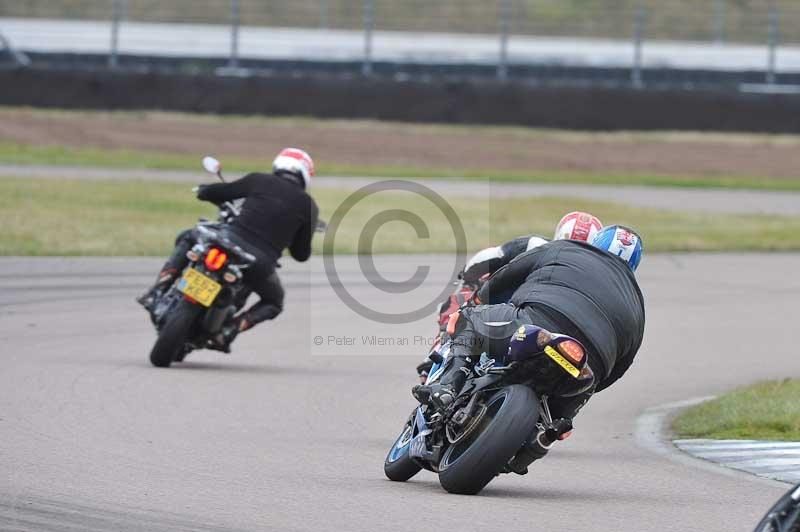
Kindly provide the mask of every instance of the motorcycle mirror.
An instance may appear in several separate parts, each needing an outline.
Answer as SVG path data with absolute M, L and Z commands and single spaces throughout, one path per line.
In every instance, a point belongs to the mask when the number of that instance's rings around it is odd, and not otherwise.
M 209 156 L 205 156 L 202 161 L 203 166 L 205 170 L 212 174 L 217 175 L 222 180 L 221 169 L 221 163 L 216 158 Z

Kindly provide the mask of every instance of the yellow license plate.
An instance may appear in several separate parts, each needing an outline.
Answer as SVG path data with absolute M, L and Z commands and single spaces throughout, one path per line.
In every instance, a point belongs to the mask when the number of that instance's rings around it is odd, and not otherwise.
M 545 346 L 544 350 L 546 354 L 558 364 L 566 371 L 575 378 L 579 377 L 580 371 L 576 367 L 553 348 L 550 346 Z
M 184 274 L 177 287 L 179 291 L 206 307 L 211 305 L 220 291 L 222 286 L 211 278 L 195 270 L 190 268 Z

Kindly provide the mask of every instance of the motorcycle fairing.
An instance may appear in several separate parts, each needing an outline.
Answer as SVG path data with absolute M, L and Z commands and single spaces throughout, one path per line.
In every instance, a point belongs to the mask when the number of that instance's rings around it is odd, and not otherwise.
M 421 406 L 416 409 L 414 420 L 414 431 L 415 435 L 410 442 L 409 455 L 413 458 L 428 461 L 433 459 L 433 452 L 428 449 L 426 442 L 426 437 L 433 432 L 428 426 L 422 411 Z
M 448 341 L 439 348 L 438 353 L 442 356 L 442 361 L 439 363 L 434 362 L 428 374 L 428 377 L 425 384 L 428 385 L 439 379 L 444 371 L 447 359 L 451 350 L 451 342 Z

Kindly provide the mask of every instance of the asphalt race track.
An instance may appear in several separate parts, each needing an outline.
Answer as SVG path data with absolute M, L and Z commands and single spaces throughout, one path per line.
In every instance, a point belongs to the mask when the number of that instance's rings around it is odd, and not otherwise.
M 750 531 L 786 485 L 697 467 L 638 446 L 633 435 L 637 417 L 648 407 L 718 392 L 760 379 L 799 375 L 800 365 L 793 336 L 800 285 L 800 254 L 751 255 L 648 255 L 639 273 L 649 306 L 646 340 L 636 364 L 619 384 L 595 397 L 576 420 L 576 434 L 534 467 L 528 477 L 502 476 L 476 498 L 444 494 L 435 476 L 424 471 L 405 485 L 386 481 L 381 468 L 385 454 L 414 403 L 408 391 L 415 381 L 413 368 L 425 350 L 414 338 L 433 334 L 431 318 L 402 325 L 375 323 L 358 316 L 338 300 L 318 258 L 307 265 L 287 264 L 281 271 L 288 294 L 285 314 L 238 339 L 232 356 L 200 351 L 167 371 L 151 368 L 146 358 L 155 336 L 143 312 L 132 299 L 153 278 L 159 259 L 0 259 L 0 530 L 253 530 L 409 531 L 417 527 L 459 530 L 640 531 Z M 408 309 L 436 294 L 446 282 L 453 264 L 449 257 L 379 257 L 375 268 L 387 280 L 370 283 L 360 273 L 355 258 L 336 259 L 341 284 L 360 302 L 383 310 Z M 382 283 L 407 279 L 418 265 L 431 266 L 424 285 L 407 296 L 382 293 Z M 361 335 L 383 338 L 396 345 L 373 345 Z

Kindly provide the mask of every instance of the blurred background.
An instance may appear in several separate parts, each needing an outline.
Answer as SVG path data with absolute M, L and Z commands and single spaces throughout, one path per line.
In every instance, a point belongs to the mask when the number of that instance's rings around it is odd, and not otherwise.
M 367 179 L 400 177 L 453 180 L 439 191 L 465 212 L 473 249 L 533 230 L 547 234 L 558 209 L 582 208 L 603 212 L 623 212 L 647 232 L 654 250 L 795 249 L 800 243 L 790 228 L 800 223 L 798 202 L 779 192 L 800 190 L 796 164 L 800 109 L 800 6 L 788 0 L 435 0 L 60 0 L 0 1 L 0 175 L 57 178 L 71 201 L 38 195 L 32 180 L 3 183 L 32 205 L 10 202 L 20 228 L 8 249 L 37 254 L 161 254 L 168 249 L 163 227 L 178 229 L 198 208 L 182 187 L 146 190 L 133 180 L 197 181 L 198 158 L 207 153 L 217 155 L 232 174 L 268 168 L 274 154 L 287 144 L 305 147 L 315 156 L 322 176 L 316 193 L 327 216 L 348 193 Z M 114 223 L 92 224 L 91 238 L 73 238 L 54 229 L 70 227 L 51 218 L 101 192 L 119 201 L 105 216 L 128 216 Z M 399 236 L 397 226 L 389 238 L 378 240 L 378 252 L 449 251 L 449 235 L 424 243 Z M 128 201 L 143 194 L 176 199 L 160 211 L 164 218 L 144 216 L 159 210 L 149 197 Z M 549 196 L 551 207 L 526 215 L 531 196 Z M 46 209 L 39 229 L 30 213 L 52 200 L 60 207 Z M 94 181 L 115 178 L 131 188 L 85 182 L 95 172 Z M 468 192 L 479 182 L 492 184 L 485 194 Z M 355 241 L 342 243 L 339 252 L 357 252 Z M 126 238 L 107 238 L 103 232 L 110 226 Z M 476 212 L 476 198 L 490 198 Z M 734 238 L 726 228 L 741 225 Z M 96 213 L 102 202 L 85 205 Z
M 12 61 L 52 66 L 95 67 L 105 62 L 112 67 L 168 67 L 195 71 L 218 65 L 271 72 L 275 69 L 314 72 L 331 71 L 402 77 L 456 75 L 568 82 L 696 87 L 712 85 L 754 90 L 749 84 L 796 83 L 800 65 L 800 6 L 791 0 L 498 0 L 487 1 L 469 0 L 176 0 L 169 2 L 145 0 L 31 0 L 24 2 L 1 0 L 0 11 L 5 48 Z

